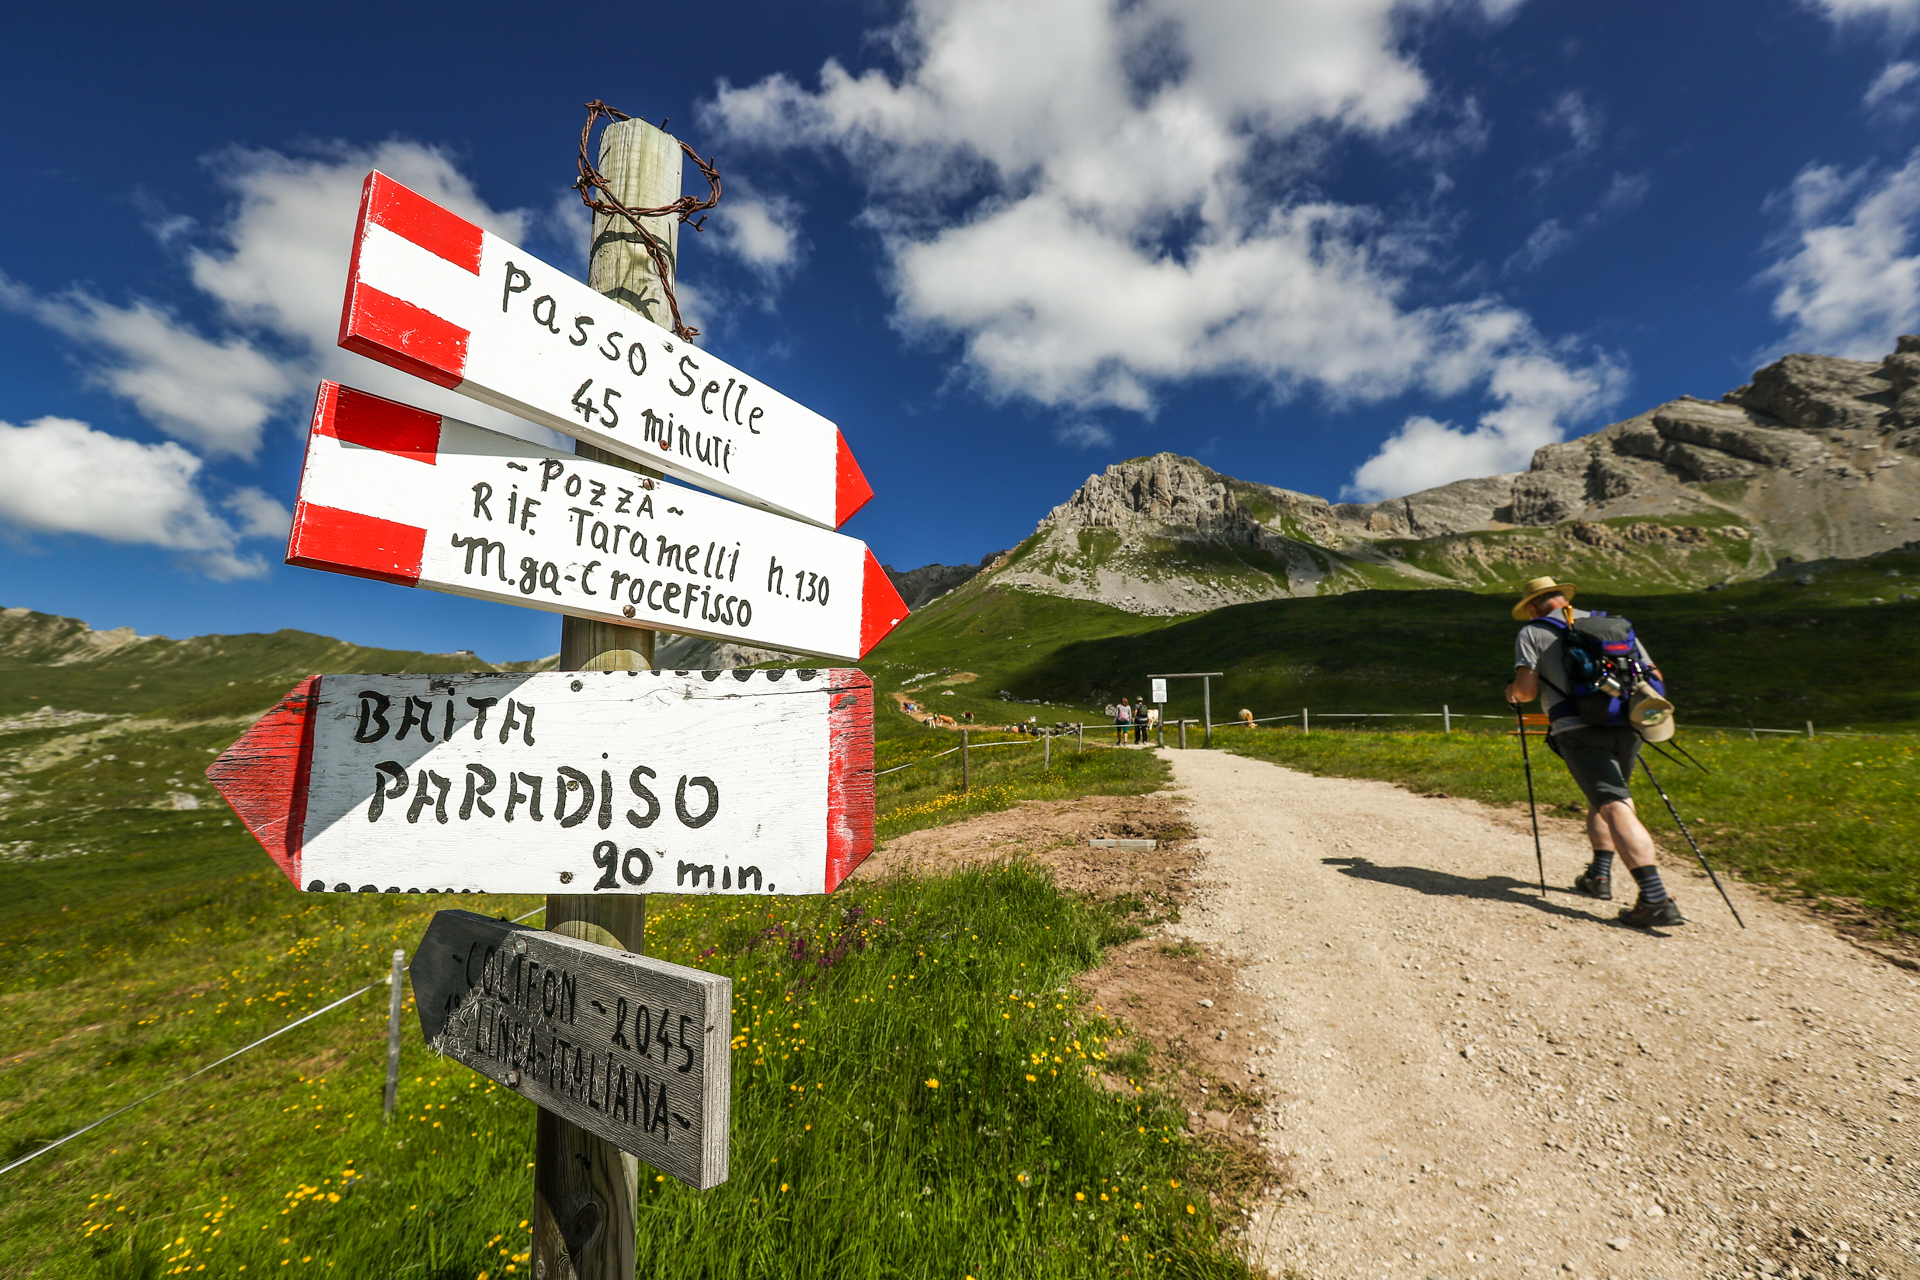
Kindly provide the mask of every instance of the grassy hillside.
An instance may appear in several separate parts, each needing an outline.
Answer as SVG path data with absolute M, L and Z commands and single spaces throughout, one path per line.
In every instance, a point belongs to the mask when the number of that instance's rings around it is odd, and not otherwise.
M 1147 676 L 1155 672 L 1223 671 L 1213 683 L 1214 719 L 1225 720 L 1244 706 L 1263 716 L 1297 712 L 1438 710 L 1443 702 L 1457 712 L 1507 715 L 1499 694 L 1512 669 L 1508 593 L 1365 591 L 1331 597 L 1255 602 L 1179 619 L 1136 616 L 1102 605 L 1000 589 L 988 578 L 946 596 L 910 618 L 871 654 L 867 665 L 883 692 L 903 691 L 936 710 L 997 722 L 1034 715 L 1041 721 L 1092 717 L 1114 697 L 1147 692 Z M 1577 603 L 1631 617 L 1668 676 L 1685 718 L 1697 723 L 1792 728 L 1809 719 L 1828 728 L 1911 725 L 1920 721 L 1920 602 L 1898 598 L 1920 589 L 1920 553 L 1903 551 L 1854 562 L 1790 567 L 1768 578 L 1715 590 L 1622 597 L 1586 591 Z M 1175 681 L 1168 715 L 1196 717 L 1201 713 L 1199 681 Z M 1003 690 L 1040 706 L 1009 704 L 996 696 Z
M 1113 942 L 1138 935 L 1133 903 L 1086 903 L 1019 869 L 933 880 L 858 881 L 830 898 L 653 898 L 647 951 L 734 977 L 736 1041 L 732 1180 L 704 1196 L 650 1176 L 644 1181 L 640 1264 L 647 1274 L 762 1277 L 862 1274 L 1246 1276 L 1219 1241 L 1219 1212 L 1250 1174 L 1189 1141 L 1179 1107 L 1152 1090 L 1101 1085 L 1143 1075 L 1144 1061 L 1114 1043 L 1119 1029 L 1068 987 Z M 29 712 L 0 720 L 0 1159 L 5 1164 L 376 979 L 394 948 L 412 951 L 434 910 L 450 905 L 519 917 L 540 900 L 298 894 L 204 784 L 203 768 L 253 717 L 307 671 L 450 669 L 471 659 L 364 649 L 301 633 L 132 644 L 65 619 L 7 613 L 0 697 Z M 125 1280 L 208 1272 L 503 1280 L 528 1274 L 533 1108 L 480 1076 L 430 1055 L 407 1008 L 400 1109 L 390 1127 L 380 1122 L 387 990 L 380 987 L 8 1174 L 0 1204 L 0 1275 Z M 878 800 L 883 836 L 1037 798 L 1155 790 L 1167 772 L 1151 753 L 1099 751 L 1057 755 L 1049 771 L 1031 739 L 974 753 L 972 790 L 960 792 L 957 760 L 918 732 L 882 745 Z
M 129 634 L 89 632 L 80 621 L 19 609 L 0 611 L 0 718 L 47 706 L 114 714 L 148 714 L 200 718 L 256 712 L 271 704 L 300 678 L 318 672 L 491 671 L 546 669 L 545 661 L 494 665 L 469 654 L 433 654 L 365 647 L 307 632 L 286 629 L 271 634 L 211 635 L 176 641 L 160 636 L 133 641 Z

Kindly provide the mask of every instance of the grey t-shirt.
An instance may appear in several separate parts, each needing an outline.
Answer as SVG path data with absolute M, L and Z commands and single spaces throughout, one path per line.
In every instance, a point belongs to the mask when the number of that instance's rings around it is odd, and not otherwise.
M 1558 628 L 1529 622 L 1521 627 L 1516 637 L 1515 666 L 1534 670 L 1540 680 L 1542 709 L 1550 714 L 1554 707 L 1571 699 L 1571 694 L 1565 687 L 1564 632 Z M 1550 733 L 1556 734 L 1588 726 L 1576 718 L 1567 717 L 1550 723 Z M 1645 647 L 1635 636 L 1639 662 L 1648 669 L 1654 665 Z M 1574 619 L 1591 616 L 1587 610 L 1571 609 Z

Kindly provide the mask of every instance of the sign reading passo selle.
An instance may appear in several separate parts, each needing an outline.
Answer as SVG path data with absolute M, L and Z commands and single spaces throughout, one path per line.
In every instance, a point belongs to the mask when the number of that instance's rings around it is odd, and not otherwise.
M 731 980 L 723 976 L 464 911 L 437 912 L 412 959 L 411 974 L 423 1036 L 432 1047 L 701 1191 L 725 1181 L 728 1175 L 731 1023 Z
M 683 673 L 625 672 L 453 675 L 329 675 L 309 677 L 207 769 L 209 778 L 294 884 L 311 892 L 820 894 L 831 892 L 873 847 L 872 689 L 863 672 L 837 669 Z
M 873 495 L 835 424 L 511 244 L 375 171 L 366 178 L 340 332 L 341 346 L 731 498 L 829 528 L 838 528 Z
M 323 383 L 317 399 L 288 549 L 288 563 L 592 618 L 857 662 L 906 615 L 905 604 L 865 544 L 853 538 L 480 428 L 333 383 Z

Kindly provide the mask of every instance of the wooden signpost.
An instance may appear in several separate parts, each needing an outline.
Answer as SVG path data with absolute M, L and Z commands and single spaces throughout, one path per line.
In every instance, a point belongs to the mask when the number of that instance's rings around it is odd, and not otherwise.
M 686 343 L 555 268 L 376 171 L 365 181 L 340 333 L 340 345 L 535 422 L 734 499 L 828 528 L 837 528 L 873 496 L 836 425 L 700 348 Z
M 412 978 L 422 1031 L 429 1045 L 696 1189 L 706 1190 L 724 1181 L 728 1172 L 731 1023 L 730 978 L 465 911 L 437 912 L 412 959 Z M 559 1223 L 571 1256 L 584 1256 L 603 1222 L 598 1212 Z
M 820 894 L 832 892 L 873 848 L 873 714 L 871 681 L 857 669 L 675 673 L 606 672 L 463 675 L 326 675 L 307 678 L 207 770 L 213 783 L 295 886 L 312 892 L 641 894 L 645 893 Z
M 590 103 L 590 119 L 618 117 L 602 135 L 603 180 L 582 158 L 582 177 L 638 215 L 629 230 L 597 218 L 590 262 L 599 293 L 377 172 L 366 178 L 340 332 L 340 345 L 576 438 L 581 452 L 563 453 L 328 382 L 319 391 L 287 556 L 288 563 L 561 613 L 563 673 L 313 676 L 302 682 L 207 770 L 216 787 L 296 886 L 312 892 L 546 893 L 545 931 L 457 910 L 437 914 L 413 959 L 413 988 L 428 1043 L 535 1101 L 533 1280 L 633 1280 L 638 1158 L 702 1190 L 727 1178 L 731 982 L 642 956 L 645 893 L 816 894 L 832 892 L 874 847 L 872 684 L 859 670 L 652 672 L 656 629 L 858 661 L 908 613 L 866 545 L 833 532 L 873 495 L 835 425 L 621 305 L 655 308 L 670 280 L 681 145 L 661 130 Z M 637 462 L 722 496 L 665 484 Z
M 287 557 L 290 563 L 578 616 L 857 661 L 909 613 L 867 546 L 856 539 L 481 428 L 328 381 L 317 397 Z

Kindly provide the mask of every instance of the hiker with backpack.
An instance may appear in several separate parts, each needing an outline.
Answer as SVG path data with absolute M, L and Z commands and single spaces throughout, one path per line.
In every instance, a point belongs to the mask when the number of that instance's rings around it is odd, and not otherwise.
M 1573 882 L 1576 890 L 1592 898 L 1611 900 L 1612 864 L 1617 856 L 1637 881 L 1639 893 L 1635 905 L 1619 912 L 1621 922 L 1641 928 L 1684 924 L 1680 910 L 1661 882 L 1653 838 L 1636 815 L 1629 785 L 1643 736 L 1633 717 L 1648 722 L 1647 707 L 1666 708 L 1662 676 L 1626 619 L 1572 609 L 1577 586 L 1547 577 L 1529 581 L 1511 615 L 1523 624 L 1516 639 L 1514 677 L 1505 692 L 1510 705 L 1538 698 L 1549 718 L 1548 745 L 1560 756 L 1589 803 L 1587 827 L 1593 858 L 1586 871 Z

